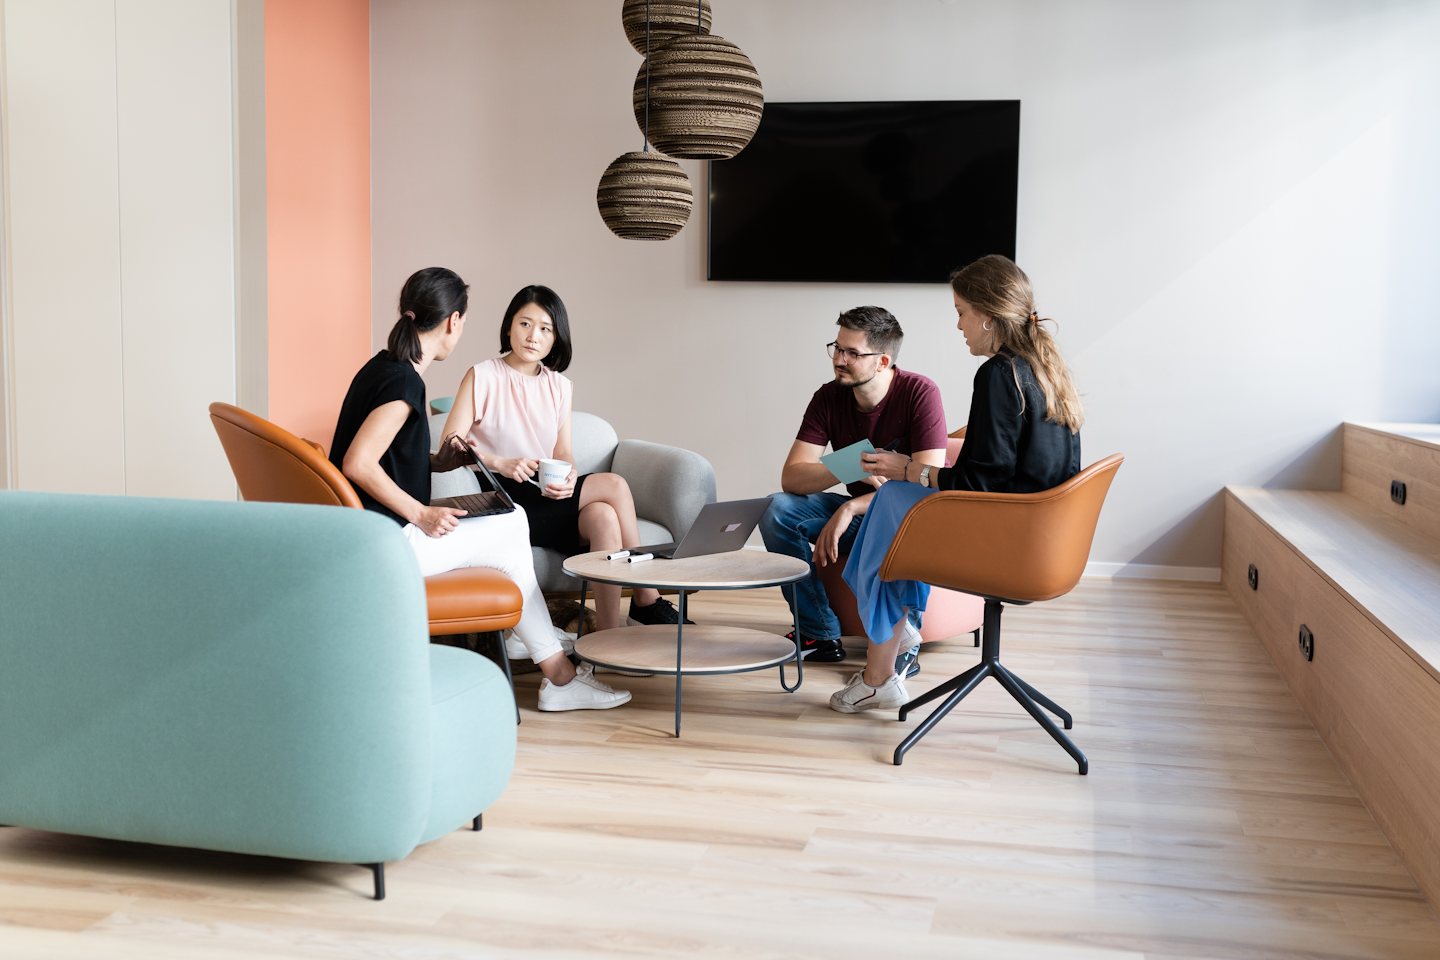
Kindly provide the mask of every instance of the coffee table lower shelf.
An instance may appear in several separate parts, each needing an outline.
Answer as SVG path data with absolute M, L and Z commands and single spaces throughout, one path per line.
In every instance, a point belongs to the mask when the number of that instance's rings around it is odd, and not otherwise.
M 775 667 L 796 660 L 796 644 L 785 637 L 752 629 L 724 626 L 690 625 L 683 630 L 683 648 L 677 644 L 677 628 L 670 625 L 648 625 L 613 629 L 583 636 L 576 640 L 574 651 L 580 658 L 595 665 L 624 671 L 676 676 L 676 736 L 679 737 L 683 677 L 689 675 L 711 675 L 750 672 Z

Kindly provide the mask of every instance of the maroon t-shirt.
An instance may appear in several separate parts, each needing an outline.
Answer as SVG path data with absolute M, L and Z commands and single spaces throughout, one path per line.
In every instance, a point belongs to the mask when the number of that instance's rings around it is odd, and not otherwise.
M 878 450 L 899 439 L 894 450 L 908 456 L 917 451 L 946 449 L 948 439 L 941 396 L 936 384 L 925 376 L 904 371 L 897 367 L 889 390 L 878 406 L 868 413 L 861 413 L 856 403 L 853 388 L 830 381 L 816 391 L 806 411 L 796 440 L 824 447 L 828 442 L 835 451 L 867 438 Z M 875 488 L 863 481 L 846 485 L 851 497 L 873 492 Z

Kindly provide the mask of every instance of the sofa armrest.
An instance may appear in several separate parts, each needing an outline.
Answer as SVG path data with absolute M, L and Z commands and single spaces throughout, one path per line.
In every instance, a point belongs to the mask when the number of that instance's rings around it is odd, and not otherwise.
M 638 440 L 621 440 L 614 454 L 612 471 L 626 479 L 632 492 L 638 517 L 666 526 L 676 541 L 684 537 L 705 504 L 717 501 L 714 468 L 702 455 L 681 448 Z

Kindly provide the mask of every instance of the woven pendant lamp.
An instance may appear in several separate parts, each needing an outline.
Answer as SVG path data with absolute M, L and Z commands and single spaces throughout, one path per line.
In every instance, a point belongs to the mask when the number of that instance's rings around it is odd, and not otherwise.
M 655 46 L 635 82 L 633 100 L 637 121 L 643 128 L 646 103 L 646 67 L 649 72 L 649 138 L 656 148 L 671 156 L 688 159 L 730 159 L 748 144 L 760 123 L 764 101 L 762 83 L 751 61 L 736 45 L 716 35 L 691 33 Z
M 653 47 L 682 34 L 695 34 L 697 30 L 697 5 L 689 0 L 648 0 L 623 0 L 622 23 L 627 39 L 642 56 L 646 55 L 647 33 L 647 7 L 650 32 L 649 44 Z M 711 8 L 709 0 L 701 0 L 698 15 L 698 32 L 704 34 L 709 32 L 711 24 Z
M 597 190 L 597 202 L 601 216 L 611 231 L 621 238 L 637 240 L 668 240 L 681 230 L 687 222 L 693 203 L 693 192 L 688 176 L 682 167 L 672 159 L 656 152 L 629 152 L 618 157 L 603 174 Z

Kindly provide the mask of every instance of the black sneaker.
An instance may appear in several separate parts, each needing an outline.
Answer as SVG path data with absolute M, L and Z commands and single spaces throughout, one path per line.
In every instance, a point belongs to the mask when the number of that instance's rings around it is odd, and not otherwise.
M 635 625 L 674 625 L 679 623 L 679 616 L 678 611 L 674 604 L 662 597 L 649 606 L 637 607 L 632 596 L 628 617 Z M 685 625 L 693 625 L 694 621 L 686 619 Z
M 920 650 L 920 645 L 918 644 L 909 650 L 897 656 L 895 663 L 895 673 L 899 675 L 904 679 L 914 676 L 920 672 L 918 657 Z
M 824 663 L 840 662 L 846 659 L 846 653 L 839 639 L 818 640 L 801 635 L 801 659 Z M 787 640 L 794 642 L 794 630 L 785 635 Z

